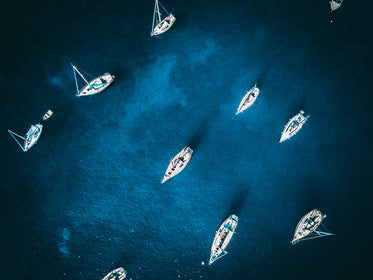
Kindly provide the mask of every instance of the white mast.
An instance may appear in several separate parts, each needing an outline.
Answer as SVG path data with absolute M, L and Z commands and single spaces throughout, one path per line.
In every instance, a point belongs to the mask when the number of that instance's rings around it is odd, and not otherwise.
M 12 137 L 17 143 L 21 148 L 24 152 L 25 150 L 24 146 L 22 146 L 20 142 L 19 142 L 15 136 L 16 136 L 22 139 L 26 142 L 28 142 L 25 138 L 19 135 L 8 129 L 9 134 L 12 136 Z
M 159 9 L 158 0 L 155 1 L 156 5 L 156 10 L 158 15 L 158 19 L 160 23 L 161 21 L 161 15 Z

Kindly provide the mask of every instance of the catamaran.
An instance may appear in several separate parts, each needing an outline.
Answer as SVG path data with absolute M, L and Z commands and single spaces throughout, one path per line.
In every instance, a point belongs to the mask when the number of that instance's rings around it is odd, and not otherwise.
M 44 114 L 43 119 L 44 121 L 48 119 L 52 116 L 53 112 L 52 110 L 49 110 Z
M 15 133 L 14 131 L 8 130 L 9 133 L 12 137 L 14 139 L 24 152 L 26 152 L 36 144 L 40 137 L 42 132 L 43 127 L 44 126 L 39 123 L 39 124 L 32 125 L 24 137 Z M 22 140 L 20 142 L 19 138 L 20 139 Z
M 112 271 L 103 278 L 102 280 L 122 280 L 122 279 L 126 278 L 127 272 L 123 269 L 125 268 L 120 267 Z
M 154 8 L 153 19 L 152 27 L 151 36 L 154 36 L 159 35 L 169 30 L 176 20 L 175 16 L 171 13 L 168 13 L 167 11 L 161 3 L 157 0 L 155 0 L 155 4 Z M 167 15 L 168 16 L 163 19 L 162 19 L 159 7 L 160 5 L 161 7 Z
M 76 96 L 80 97 L 83 96 L 93 95 L 101 92 L 107 88 L 113 81 L 115 77 L 109 73 L 106 73 L 96 78 L 88 73 L 82 70 L 79 71 L 77 67 L 72 64 L 71 65 L 73 68 L 74 76 L 77 92 Z M 76 73 L 83 79 L 86 84 L 80 90 L 78 85 Z M 93 78 L 90 82 L 88 82 L 81 72 L 85 73 Z
M 293 239 L 290 243 L 295 244 L 302 241 L 333 235 L 333 234 L 328 231 L 324 225 L 325 231 L 317 230 L 321 226 L 322 221 L 327 217 L 324 215 L 318 209 L 314 209 L 301 218 L 296 228 Z
M 287 124 L 285 125 L 280 139 L 279 142 L 280 143 L 290 138 L 296 134 L 299 131 L 310 116 L 311 115 L 304 117 L 304 111 L 302 110 L 300 110 L 300 112 L 289 120 Z
M 209 261 L 209 265 L 210 265 L 215 261 L 229 253 L 225 251 L 225 250 L 229 243 L 237 226 L 238 221 L 238 217 L 236 215 L 232 214 L 224 221 L 216 233 L 214 240 L 212 244 L 211 252 Z
M 333 11 L 339 8 L 342 4 L 343 0 L 332 0 L 329 2 L 331 7 L 331 11 Z
M 186 146 L 170 161 L 169 165 L 165 174 L 161 182 L 162 183 L 163 183 L 176 175 L 182 171 L 186 166 L 189 162 L 193 153 L 192 149 Z
M 247 91 L 245 96 L 243 97 L 239 106 L 237 110 L 236 115 L 243 112 L 245 110 L 249 108 L 254 103 L 258 96 L 260 91 L 255 82 L 254 88 L 253 86 L 249 91 Z

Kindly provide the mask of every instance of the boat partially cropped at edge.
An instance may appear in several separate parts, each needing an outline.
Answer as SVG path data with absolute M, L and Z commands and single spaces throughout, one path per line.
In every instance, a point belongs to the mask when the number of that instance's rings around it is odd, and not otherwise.
M 299 110 L 301 111 L 296 115 L 292 117 L 284 127 L 279 143 L 283 142 L 283 141 L 287 140 L 293 136 L 299 131 L 310 116 L 311 115 L 309 115 L 305 117 L 304 115 L 304 111 L 303 110 Z
M 103 91 L 104 90 L 113 82 L 115 77 L 109 73 L 106 73 L 96 78 L 86 72 L 85 73 L 93 78 L 90 82 L 88 82 L 81 72 L 85 72 L 84 71 L 80 69 L 80 72 L 79 70 L 75 65 L 71 64 L 73 68 L 74 76 L 77 92 L 76 96 L 81 97 L 81 96 L 85 96 L 97 94 Z M 82 78 L 85 83 L 83 87 L 79 89 L 76 73 Z
M 343 0 L 332 0 L 328 3 L 330 3 L 331 10 L 333 11 L 339 8 L 340 8 L 340 7 L 342 4 Z
M 257 84 L 255 84 L 250 90 L 246 92 L 246 94 L 242 99 L 236 113 L 236 115 L 243 112 L 251 106 L 252 106 L 255 101 L 257 98 L 260 92 L 259 87 L 258 89 Z
M 163 6 L 158 0 L 155 0 L 155 3 L 153 17 L 153 21 L 152 25 L 151 36 L 154 36 L 159 35 L 169 30 L 172 26 L 176 20 L 175 16 L 172 13 L 168 13 L 166 9 Z M 161 6 L 161 7 L 167 15 L 166 17 L 162 19 L 159 6 Z
M 323 215 L 320 210 L 314 209 L 308 213 L 304 216 L 301 219 L 297 225 L 294 235 L 293 239 L 290 243 L 295 244 L 301 241 L 328 236 L 333 234 L 328 231 L 324 225 L 326 231 L 322 231 L 318 229 L 321 225 L 322 221 L 326 218 L 326 215 Z
M 36 144 L 40 137 L 42 132 L 43 127 L 44 126 L 39 123 L 40 124 L 31 125 L 30 129 L 28 131 L 25 136 L 21 136 L 10 130 L 8 130 L 9 133 L 12 137 L 14 139 L 24 152 L 26 152 L 30 149 Z M 20 139 L 22 140 L 20 142 L 19 138 Z
M 215 261 L 220 258 L 224 256 L 228 253 L 225 250 L 229 243 L 237 226 L 238 222 L 238 218 L 236 215 L 232 214 L 224 221 L 217 231 L 214 239 L 212 245 L 210 257 L 209 261 L 209 265 L 210 265 Z
M 122 280 L 122 279 L 126 278 L 127 272 L 123 269 L 125 268 L 120 267 L 112 271 L 103 278 L 102 280 Z
M 163 183 L 176 175 L 182 171 L 186 166 L 189 162 L 193 153 L 192 149 L 186 146 L 171 160 L 164 176 L 161 182 L 162 183 Z

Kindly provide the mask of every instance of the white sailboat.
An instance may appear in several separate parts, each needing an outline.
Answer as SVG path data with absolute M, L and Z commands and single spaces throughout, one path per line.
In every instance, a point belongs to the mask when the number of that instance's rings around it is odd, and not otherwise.
M 259 87 L 258 89 L 256 82 L 254 86 L 248 91 L 247 91 L 245 96 L 243 97 L 239 106 L 237 110 L 236 115 L 243 112 L 251 106 L 252 106 L 255 101 L 257 98 L 260 92 Z
M 189 162 L 193 153 L 192 149 L 186 146 L 171 160 L 164 176 L 161 182 L 162 183 L 170 179 L 182 171 L 186 166 Z
M 79 71 L 77 67 L 72 64 L 71 65 L 73 68 L 74 76 L 77 92 L 76 96 L 80 97 L 83 96 L 93 95 L 101 92 L 107 88 L 113 81 L 115 77 L 109 73 L 106 73 L 96 78 L 86 72 L 85 73 L 93 78 L 89 83 L 80 71 L 85 72 L 82 70 Z M 76 73 L 83 79 L 86 85 L 84 85 L 80 90 L 78 85 Z
M 238 222 L 238 218 L 236 215 L 232 214 L 223 222 L 216 233 L 212 246 L 211 251 L 209 262 L 209 266 L 210 265 L 215 261 L 229 253 L 225 251 L 225 250 L 229 243 L 237 226 Z
M 155 0 L 155 4 L 154 8 L 153 19 L 152 27 L 151 36 L 154 36 L 159 35 L 169 30 L 176 20 L 175 16 L 171 13 L 168 13 L 167 11 L 161 3 L 157 0 Z M 166 17 L 162 19 L 159 6 L 161 6 L 161 7 L 167 15 Z
M 339 8 L 342 4 L 343 0 L 332 0 L 328 3 L 330 3 L 331 10 L 333 11 Z
M 122 280 L 122 279 L 126 278 L 127 272 L 123 269 L 125 268 L 120 267 L 112 271 L 103 278 L 102 280 Z
M 292 242 L 291 240 L 292 245 L 302 241 L 318 238 L 333 235 L 333 234 L 328 231 L 324 225 L 325 231 L 318 230 L 322 222 L 326 217 L 326 215 L 323 215 L 318 209 L 314 209 L 303 216 L 297 225 L 294 235 Z
M 291 118 L 286 125 L 285 125 L 280 138 L 279 143 L 283 142 L 283 141 L 287 140 L 293 136 L 299 131 L 310 116 L 311 115 L 306 116 L 305 118 L 304 114 L 303 116 L 304 112 L 303 110 L 299 110 L 301 111 L 296 115 Z
M 32 125 L 24 137 L 15 133 L 14 131 L 8 130 L 9 133 L 12 137 L 14 139 L 24 152 L 26 152 L 36 144 L 40 137 L 42 132 L 43 126 L 39 123 L 40 124 Z M 22 140 L 20 142 L 19 138 L 20 139 Z

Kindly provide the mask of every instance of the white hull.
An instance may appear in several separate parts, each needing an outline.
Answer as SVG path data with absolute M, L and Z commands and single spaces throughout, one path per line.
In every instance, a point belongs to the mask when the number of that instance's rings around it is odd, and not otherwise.
M 43 127 L 40 123 L 35 125 L 31 125 L 31 126 L 27 133 L 25 137 L 23 137 L 9 130 L 8 131 L 12 137 L 14 139 L 24 152 L 26 152 L 30 149 L 36 144 L 40 137 L 42 132 Z M 23 140 L 22 142 L 16 139 L 18 138 Z
M 237 226 L 238 221 L 238 217 L 235 215 L 231 215 L 224 221 L 217 231 L 212 245 L 210 257 L 209 261 L 209 265 L 210 265 L 215 261 L 228 253 L 225 250 L 229 243 Z
M 176 18 L 172 15 L 174 14 L 171 14 L 165 18 L 155 26 L 151 33 L 151 36 L 156 36 L 161 34 L 164 33 L 170 29 L 176 20 Z
M 289 120 L 287 124 L 285 125 L 280 139 L 279 142 L 280 143 L 286 140 L 287 140 L 296 134 L 297 134 L 309 117 L 309 115 L 306 117 L 304 117 L 304 111 L 300 110 L 300 112 Z
M 127 274 L 125 270 L 121 267 L 121 268 L 116 269 L 111 272 L 102 279 L 103 280 L 121 280 L 125 278 L 126 278 L 126 274 Z
M 48 119 L 52 116 L 53 112 L 54 111 L 49 110 L 44 114 L 43 119 L 44 121 Z
M 342 4 L 343 0 L 332 0 L 328 3 L 330 3 L 331 10 L 333 11 L 339 8 Z
M 255 86 L 248 91 L 241 101 L 241 102 L 237 110 L 236 115 L 243 112 L 244 111 L 254 104 L 260 92 L 259 88 Z
M 92 80 L 82 88 L 81 88 L 77 94 L 78 97 L 92 95 L 97 94 L 101 92 L 107 88 L 113 81 L 114 80 L 114 76 L 108 73 L 105 73 L 105 74 Z
M 169 165 L 165 174 L 161 182 L 162 183 L 170 179 L 182 171 L 186 166 L 189 162 L 191 158 L 193 153 L 192 149 L 186 146 L 170 161 Z
M 305 240 L 324 236 L 331 235 L 330 233 L 323 232 L 317 231 L 318 228 L 322 222 L 326 215 L 323 215 L 320 210 L 314 209 L 308 213 L 304 216 L 301 219 L 298 223 L 295 231 L 293 239 L 290 243 L 295 244 L 302 240 Z M 313 234 L 317 235 L 315 236 L 317 237 L 312 237 Z

